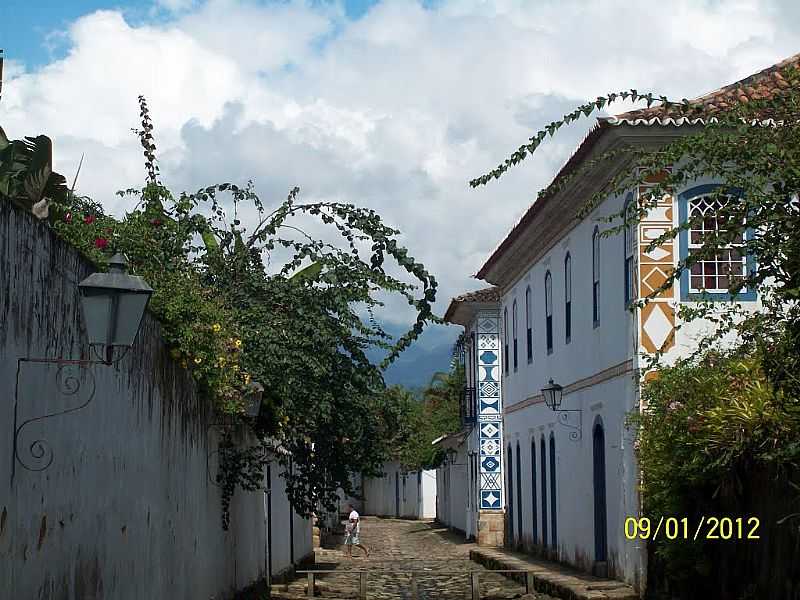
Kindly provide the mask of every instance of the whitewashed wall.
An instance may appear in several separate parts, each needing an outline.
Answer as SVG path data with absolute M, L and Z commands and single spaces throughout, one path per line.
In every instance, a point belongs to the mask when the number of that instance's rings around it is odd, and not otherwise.
M 392 462 L 384 465 L 384 476 L 380 478 L 365 478 L 364 483 L 364 514 L 418 519 L 423 518 L 431 518 L 435 517 L 436 485 L 436 478 L 433 471 L 414 471 L 405 473 L 398 463 Z
M 622 199 L 609 199 L 562 238 L 503 295 L 501 310 L 508 307 L 508 324 L 511 331 L 513 301 L 517 299 L 518 370 L 513 367 L 513 335 L 509 330 L 509 373 L 504 375 L 504 464 L 514 469 L 506 474 L 506 507 L 511 502 L 512 544 L 530 547 L 542 538 L 541 458 L 540 441 L 544 435 L 546 460 L 548 552 L 552 553 L 552 513 L 556 508 L 557 558 L 589 570 L 594 562 L 594 503 L 592 427 L 600 421 L 605 429 L 605 452 L 608 561 L 611 573 L 634 583 L 643 575 L 642 548 L 624 538 L 624 519 L 638 512 L 635 461 L 630 437 L 623 428 L 627 413 L 636 406 L 637 390 L 633 377 L 637 333 L 635 316 L 626 309 L 624 295 L 623 239 L 621 235 L 600 238 L 599 324 L 594 327 L 592 299 L 592 235 L 599 218 L 622 208 Z M 582 411 L 568 414 L 569 423 L 576 425 L 582 419 L 582 439 L 570 439 L 573 429 L 556 422 L 556 414 L 541 403 L 514 411 L 514 405 L 539 395 L 550 378 L 564 386 L 605 373 L 604 381 L 585 381 L 585 388 L 564 394 L 562 408 Z M 552 274 L 553 324 L 553 351 L 549 355 L 546 350 L 544 281 L 547 270 Z M 569 344 L 565 336 L 565 257 L 569 251 L 572 263 L 572 324 Z M 531 439 L 536 440 L 536 480 L 538 540 L 533 540 Z M 532 291 L 531 316 L 534 360 L 527 361 L 525 295 L 528 285 Z M 550 435 L 555 439 L 556 473 L 556 501 L 554 507 L 551 498 Z M 516 455 L 517 443 L 520 447 L 520 461 Z M 509 444 L 512 450 L 511 460 L 507 457 Z M 509 475 L 513 497 L 509 492 Z
M 169 598 L 223 598 L 266 577 L 269 565 L 265 492 L 237 492 L 232 502 L 230 531 L 221 529 L 221 494 L 207 465 L 217 446 L 212 404 L 197 395 L 190 375 L 173 363 L 162 341 L 159 323 L 146 314 L 135 346 L 115 367 L 91 366 L 96 388 L 92 402 L 81 410 L 33 422 L 20 433 L 20 455 L 32 469 L 45 466 L 28 451 L 35 440 L 45 440 L 53 452 L 53 463 L 45 470 L 29 471 L 12 461 L 16 361 L 23 357 L 80 357 L 86 342 L 76 284 L 94 269 L 32 217 L 0 202 L 0 399 L 0 443 L 4 444 L 0 464 L 0 598 L 62 600 Z M 41 363 L 21 363 L 17 422 L 80 405 L 93 386 L 88 370 L 78 374 L 81 387 L 73 397 L 59 392 L 57 368 Z M 285 494 L 279 489 L 273 491 L 273 562 L 277 570 L 289 566 L 288 537 L 279 527 L 289 516 Z M 295 560 L 310 551 L 310 523 L 295 518 Z
M 272 577 L 280 576 L 302 561 L 310 559 L 313 553 L 312 532 L 312 524 L 310 520 L 301 517 L 293 511 L 286 493 L 285 480 L 279 475 L 283 468 L 273 461 L 270 465 L 271 510 L 269 523 L 272 530 L 272 552 L 270 565 L 270 572 Z
M 457 448 L 457 452 L 453 458 L 453 462 L 449 462 L 443 466 L 437 469 L 437 506 L 436 517 L 439 522 L 459 531 L 466 533 L 467 527 L 467 503 L 469 495 L 468 484 L 467 457 L 467 447 L 465 443 Z

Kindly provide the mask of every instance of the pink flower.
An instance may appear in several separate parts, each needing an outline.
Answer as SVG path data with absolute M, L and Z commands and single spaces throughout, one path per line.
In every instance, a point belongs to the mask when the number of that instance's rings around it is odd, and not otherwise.
M 73 213 L 69 212 L 65 215 L 64 220 L 65 222 L 70 223 L 72 222 L 72 214 Z
M 92 215 L 87 215 L 84 219 L 84 223 L 87 224 L 91 224 L 96 220 L 94 216 Z
M 108 240 L 104 238 L 97 238 L 94 243 L 95 247 L 102 250 L 106 248 L 108 244 Z

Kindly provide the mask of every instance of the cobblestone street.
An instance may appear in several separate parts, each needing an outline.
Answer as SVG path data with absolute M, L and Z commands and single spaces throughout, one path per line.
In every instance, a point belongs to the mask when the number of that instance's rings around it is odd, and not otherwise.
M 362 519 L 361 540 L 371 552 L 369 558 L 365 558 L 359 549 L 354 549 L 354 559 L 348 560 L 341 545 L 317 551 L 315 570 L 335 570 L 336 573 L 317 575 L 316 596 L 344 598 L 358 598 L 359 575 L 353 571 L 367 570 L 367 597 L 371 599 L 410 599 L 412 588 L 410 570 L 416 571 L 419 600 L 448 599 L 462 599 L 470 597 L 469 571 L 480 571 L 481 600 L 519 598 L 526 592 L 523 586 L 501 575 L 487 570 L 469 559 L 469 551 L 477 546 L 472 543 L 465 543 L 463 538 L 432 522 L 366 517 Z M 299 576 L 287 586 L 273 586 L 273 598 L 305 598 L 307 582 L 306 576 Z M 533 594 L 525 598 L 531 600 L 556 600 L 544 594 Z

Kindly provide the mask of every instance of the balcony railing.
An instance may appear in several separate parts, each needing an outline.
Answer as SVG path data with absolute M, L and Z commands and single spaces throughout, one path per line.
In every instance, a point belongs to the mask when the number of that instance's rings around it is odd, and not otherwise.
M 460 404 L 460 411 L 462 423 L 465 425 L 476 423 L 476 391 L 474 387 L 464 387 Z

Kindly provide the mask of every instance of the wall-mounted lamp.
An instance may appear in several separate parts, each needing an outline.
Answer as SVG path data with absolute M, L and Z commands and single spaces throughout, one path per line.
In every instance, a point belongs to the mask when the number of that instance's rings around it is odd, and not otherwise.
M 563 386 L 555 383 L 551 377 L 547 386 L 541 389 L 546 406 L 558 414 L 558 420 L 563 426 L 576 430 L 569 433 L 570 440 L 577 441 L 582 438 L 582 413 L 581 409 L 560 409 L 563 395 Z M 570 423 L 568 413 L 578 413 L 578 425 Z
M 253 380 L 248 386 L 245 396 L 245 412 L 248 417 L 258 417 L 261 409 L 263 393 L 264 389 L 263 385 Z
M 127 274 L 127 259 L 121 254 L 115 254 L 109 262 L 109 269 L 107 273 L 100 272 L 92 274 L 78 284 L 84 318 L 90 346 L 103 346 L 103 363 L 111 364 L 115 347 L 131 347 L 135 340 L 145 311 L 154 290 L 140 277 Z
M 43 471 L 53 463 L 54 452 L 46 440 L 36 439 L 26 446 L 26 454 L 24 460 L 20 453 L 19 437 L 23 429 L 31 423 L 77 411 L 87 406 L 93 399 L 96 389 L 94 375 L 88 367 L 99 364 L 108 366 L 113 364 L 114 349 L 118 347 L 127 348 L 132 347 L 139 331 L 142 319 L 153 290 L 142 278 L 127 274 L 127 259 L 121 254 L 115 254 L 109 262 L 109 271 L 105 273 L 94 273 L 78 284 L 83 314 L 90 348 L 101 346 L 101 360 L 50 358 L 18 358 L 14 396 L 14 429 L 11 480 L 13 486 L 17 462 L 28 471 Z M 85 400 L 78 405 L 52 413 L 29 418 L 18 425 L 18 414 L 20 378 L 23 363 L 58 365 L 56 380 L 60 395 L 77 397 L 81 391 L 84 378 L 79 374 L 69 372 L 72 367 L 84 372 L 89 380 Z M 119 355 L 117 362 L 123 358 Z

